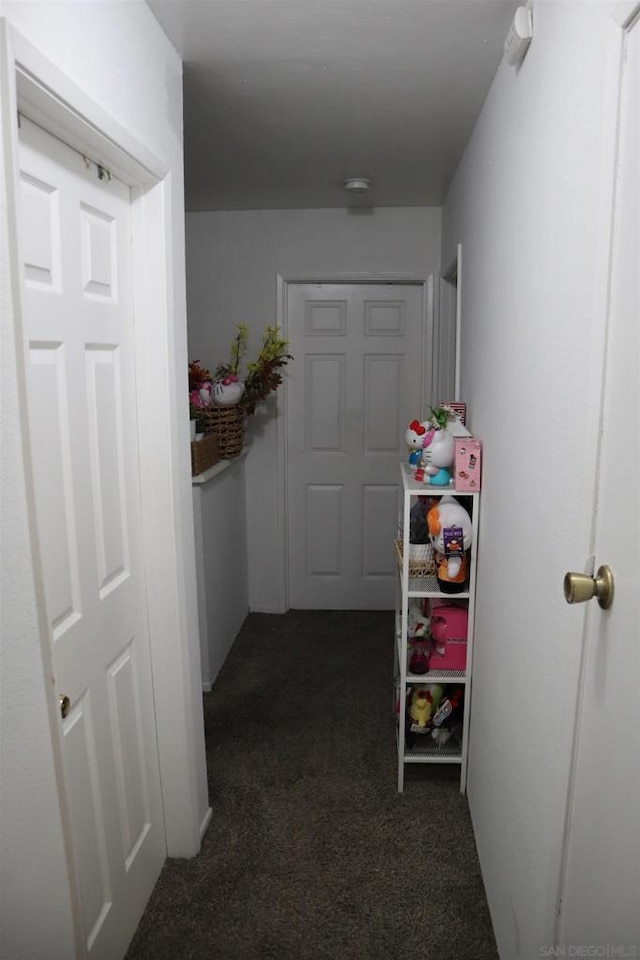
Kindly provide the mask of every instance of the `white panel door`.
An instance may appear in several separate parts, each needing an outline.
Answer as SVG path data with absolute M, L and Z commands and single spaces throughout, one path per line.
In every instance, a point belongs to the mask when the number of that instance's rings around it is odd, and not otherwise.
M 409 421 L 423 413 L 423 288 L 421 284 L 317 284 L 290 284 L 287 288 L 287 333 L 295 362 L 288 367 L 287 388 L 289 605 L 293 608 L 322 609 L 392 609 L 394 602 L 395 565 L 393 544 L 397 523 L 397 463 L 407 455 L 405 433 Z
M 590 600 L 586 638 L 583 698 L 574 773 L 573 803 L 570 810 L 565 882 L 560 915 L 560 941 L 568 956 L 640 957 L 640 492 L 640 298 L 639 275 L 640 253 L 640 24 L 636 24 L 629 34 L 623 85 L 619 173 L 614 241 L 603 425 L 595 550 L 596 565 L 609 564 L 616 580 L 613 606 L 606 611 Z M 569 953 L 570 948 L 593 951 Z
M 116 179 L 100 182 L 95 164 L 86 164 L 82 156 L 23 118 L 20 133 L 20 238 L 24 286 L 28 413 L 36 502 L 36 518 L 57 694 L 68 696 L 72 707 L 62 723 L 64 775 L 87 956 L 115 960 L 123 956 L 163 864 L 166 849 L 158 764 L 141 550 L 141 532 L 132 333 L 130 188 Z

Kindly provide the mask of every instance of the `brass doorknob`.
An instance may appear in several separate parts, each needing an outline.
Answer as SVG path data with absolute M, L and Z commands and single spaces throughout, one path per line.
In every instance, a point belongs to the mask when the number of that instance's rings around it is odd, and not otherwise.
M 605 565 L 599 567 L 595 578 L 585 574 L 570 572 L 565 575 L 564 582 L 564 597 L 569 604 L 586 602 L 595 596 L 602 610 L 610 608 L 613 602 L 614 594 L 614 581 L 612 572 L 609 566 Z
M 61 715 L 64 720 L 67 716 L 71 706 L 71 701 L 67 695 L 59 695 L 59 699 Z

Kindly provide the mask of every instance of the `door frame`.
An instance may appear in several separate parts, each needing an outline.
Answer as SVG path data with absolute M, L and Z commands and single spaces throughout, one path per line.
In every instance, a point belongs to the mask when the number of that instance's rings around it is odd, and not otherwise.
M 454 386 L 454 401 L 461 401 L 461 346 L 462 324 L 462 244 L 458 242 L 456 257 L 442 273 L 442 280 L 450 285 L 455 286 L 456 296 L 455 337 Z M 439 398 L 434 397 L 434 401 L 438 402 Z
M 427 354 L 433 343 L 434 276 L 398 275 L 330 275 L 305 273 L 301 275 L 277 275 L 276 306 L 276 323 L 287 338 L 288 332 L 287 319 L 288 291 L 289 285 L 306 284 L 357 285 L 366 286 L 379 284 L 420 286 L 423 291 L 423 345 L 422 368 L 426 369 Z M 285 613 L 289 608 L 288 545 L 288 467 L 287 404 L 286 391 L 278 391 L 276 395 L 276 453 L 277 475 L 276 479 L 277 501 L 276 509 L 277 539 L 275 546 L 275 565 L 278 572 L 278 612 Z M 423 405 L 427 401 L 423 385 Z
M 182 539 L 180 525 L 188 525 L 181 502 L 190 483 L 187 450 L 188 424 L 179 416 L 184 385 L 175 370 L 173 334 L 173 288 L 171 211 L 173 195 L 171 170 L 116 121 L 4 19 L 0 18 L 0 42 L 5 92 L 0 103 L 4 156 L 7 171 L 8 273 L 2 292 L 13 305 L 15 340 L 15 373 L 19 396 L 25 394 L 26 368 L 23 347 L 23 313 L 17 213 L 19 180 L 17 115 L 21 113 L 73 147 L 95 159 L 131 186 L 132 200 L 135 329 L 134 336 L 143 545 L 144 576 L 167 853 L 171 856 L 195 856 L 212 813 L 209 807 L 202 819 L 202 772 L 204 768 L 204 734 L 200 740 L 197 720 L 201 710 L 198 641 L 195 607 L 195 559 L 190 538 Z M 43 677 L 68 866 L 73 879 L 73 866 L 62 764 L 62 730 L 56 690 L 47 679 L 51 674 L 51 650 L 45 611 L 35 517 L 32 467 L 25 404 L 20 403 L 23 468 L 28 508 L 28 529 L 24 533 L 31 550 L 42 657 Z M 154 422 L 154 431 L 139 429 L 143 422 Z M 78 893 L 72 878 L 72 901 Z

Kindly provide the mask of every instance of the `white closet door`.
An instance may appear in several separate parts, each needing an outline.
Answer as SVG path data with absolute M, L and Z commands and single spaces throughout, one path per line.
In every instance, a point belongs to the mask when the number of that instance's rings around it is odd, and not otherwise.
M 405 434 L 409 421 L 424 414 L 424 297 L 422 284 L 317 284 L 290 284 L 287 288 L 287 329 L 294 361 L 287 370 L 287 389 L 289 605 L 293 608 L 326 609 L 392 609 L 394 602 L 394 561 L 393 544 L 397 520 L 397 465 L 407 454 Z
M 616 588 L 611 609 L 601 610 L 594 599 L 589 602 L 586 637 L 584 677 L 566 850 L 566 870 L 560 908 L 560 944 L 568 956 L 640 957 L 640 648 L 638 627 L 640 610 L 640 340 L 639 336 L 640 294 L 638 267 L 640 256 L 640 21 L 629 30 L 624 66 L 620 120 L 620 144 L 605 378 L 602 444 L 600 462 L 594 566 L 610 565 Z
M 96 164 L 86 164 L 81 155 L 23 118 L 20 133 L 20 234 L 25 292 L 25 347 L 27 358 L 27 403 L 36 499 L 37 528 L 52 649 L 56 695 L 69 697 L 70 709 L 62 724 L 64 775 L 87 955 L 97 959 L 123 956 L 163 864 L 166 849 L 158 763 L 141 549 L 141 515 L 132 334 L 130 190 L 118 179 L 99 181 Z

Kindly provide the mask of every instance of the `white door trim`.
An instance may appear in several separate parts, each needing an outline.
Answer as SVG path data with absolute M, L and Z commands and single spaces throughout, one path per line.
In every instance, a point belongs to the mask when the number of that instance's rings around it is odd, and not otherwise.
M 9 26 L 9 45 L 16 76 L 16 92 L 20 109 L 35 122 L 80 151 L 92 145 L 100 152 L 100 160 L 123 180 L 140 185 L 153 185 L 163 179 L 169 171 L 164 164 L 53 64 L 21 34 L 13 27 Z
M 457 249 L 456 274 L 456 336 L 455 361 L 454 400 L 459 402 L 462 398 L 461 393 L 461 360 L 462 338 L 462 244 L 458 244 Z
M 456 293 L 455 338 L 454 383 L 454 400 L 459 402 L 462 398 L 461 391 L 461 350 L 462 328 L 462 244 L 458 243 L 456 250 L 456 257 L 449 265 L 447 269 L 442 271 L 442 280 L 451 285 L 455 285 Z M 434 403 L 445 398 L 434 396 Z
M 420 285 L 423 289 L 423 371 L 425 367 L 427 347 L 431 345 L 433 337 L 433 277 L 409 275 L 364 275 L 353 274 L 328 276 L 307 273 L 300 275 L 277 275 L 276 306 L 276 325 L 287 335 L 287 307 L 288 285 L 310 283 L 371 285 L 380 284 Z M 277 462 L 277 535 L 275 565 L 278 572 L 278 612 L 283 613 L 289 609 L 289 593 L 287 551 L 288 536 L 287 523 L 288 458 L 286 428 L 287 418 L 286 391 L 277 391 L 277 402 L 276 438 Z
M 172 182 L 167 167 L 5 21 L 0 19 L 5 75 L 11 82 L 3 107 L 3 120 L 16 117 L 17 110 L 109 168 L 132 186 L 133 225 L 136 374 L 139 424 L 153 422 L 153 430 L 140 429 L 139 443 L 147 601 L 167 848 L 169 856 L 194 856 L 211 814 L 210 809 L 202 819 L 201 785 L 205 743 L 198 727 L 201 708 L 196 610 L 190 610 L 191 582 L 195 583 L 195 561 L 190 538 L 181 539 L 190 519 L 183 515 L 181 484 L 188 488 L 188 504 L 191 500 L 187 450 L 187 422 L 182 423 L 180 396 L 186 387 L 175 370 L 173 339 L 173 288 L 171 220 Z M 3 122 L 7 168 L 10 275 L 7 282 L 14 295 L 16 339 L 22 344 L 22 314 L 17 227 L 15 214 L 18 185 L 17 134 L 15 123 Z M 21 423 L 35 580 L 40 582 L 37 540 L 33 535 L 33 501 L 27 423 Z M 60 716 L 52 685 L 45 682 L 57 774 L 60 785 Z M 19 390 L 25 391 L 25 364 L 18 348 L 16 362 Z M 47 628 L 40 630 L 45 666 L 49 660 Z

